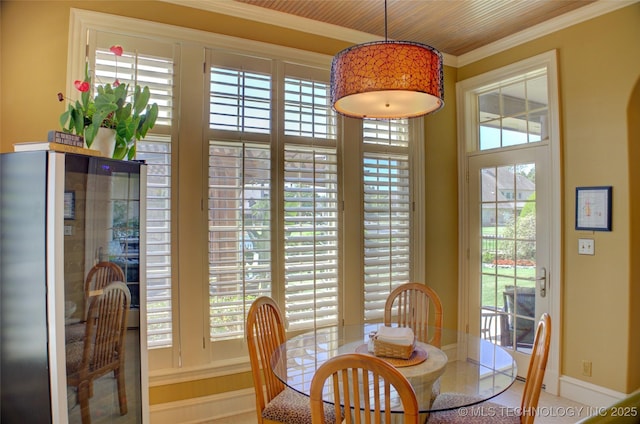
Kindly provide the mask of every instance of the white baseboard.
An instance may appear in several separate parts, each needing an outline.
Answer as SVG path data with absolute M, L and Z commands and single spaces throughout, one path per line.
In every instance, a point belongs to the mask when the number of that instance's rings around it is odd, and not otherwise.
M 559 395 L 564 398 L 579 402 L 594 407 L 607 407 L 628 395 L 609 389 L 586 382 L 571 377 L 563 376 L 559 380 Z
M 253 419 L 248 422 L 255 422 L 255 397 L 253 389 L 245 389 L 219 394 L 150 406 L 150 421 L 154 424 L 200 424 L 226 421 L 225 418 L 234 417 L 249 413 Z M 237 418 L 228 422 L 243 424 Z
M 545 373 L 544 384 L 544 392 L 558 396 L 559 396 L 559 389 L 560 379 L 557 372 L 555 370 L 547 369 Z

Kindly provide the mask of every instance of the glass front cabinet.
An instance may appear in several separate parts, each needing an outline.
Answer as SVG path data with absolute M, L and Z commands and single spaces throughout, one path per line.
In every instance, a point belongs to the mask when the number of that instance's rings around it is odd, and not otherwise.
M 148 384 L 146 336 L 145 289 L 145 210 L 146 166 L 139 162 L 48 151 L 7 153 L 0 157 L 0 423 L 148 423 Z

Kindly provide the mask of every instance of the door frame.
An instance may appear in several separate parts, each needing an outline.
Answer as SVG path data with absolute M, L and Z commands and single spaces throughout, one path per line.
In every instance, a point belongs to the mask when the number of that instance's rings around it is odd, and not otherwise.
M 537 322 L 542 313 L 549 312 L 551 296 L 539 296 L 540 291 L 538 278 L 542 269 L 547 270 L 550 264 L 549 244 L 547 240 L 549 233 L 548 193 L 550 186 L 548 167 L 549 147 L 547 142 L 523 144 L 503 149 L 497 149 L 467 155 L 469 171 L 469 206 L 468 211 L 470 228 L 483 228 L 483 212 L 477 207 L 489 199 L 484 198 L 484 190 L 480 191 L 485 177 L 481 170 L 492 169 L 496 170 L 496 183 L 499 179 L 497 170 L 515 165 L 535 164 L 535 203 L 536 253 L 535 280 L 525 283 L 526 278 L 517 276 L 509 284 L 525 285 L 533 283 L 535 291 L 535 315 L 531 316 L 533 323 Z M 478 306 L 485 307 L 482 297 L 484 289 L 484 270 L 479 269 L 484 251 L 478 242 L 483 240 L 482 232 L 470 240 L 467 270 L 470 284 L 465 294 L 469 296 L 468 321 L 470 334 L 480 329 L 481 336 L 482 317 L 474 313 Z M 525 378 L 527 369 L 531 356 L 523 347 L 504 347 L 518 363 L 518 376 Z M 512 319 L 522 322 L 520 318 L 508 316 Z M 497 268 L 495 278 L 502 273 Z M 499 316 L 496 323 L 500 323 L 503 317 Z M 513 198 L 514 206 L 520 200 Z M 520 190 L 517 182 L 513 188 Z M 496 193 L 496 201 L 500 199 Z M 514 178 L 517 172 L 514 168 Z M 524 198 L 521 202 L 528 202 Z
M 557 395 L 559 390 L 562 317 L 561 303 L 562 269 L 562 246 L 561 159 L 561 148 L 559 117 L 559 94 L 557 62 L 557 50 L 551 51 L 457 82 L 456 87 L 458 138 L 458 211 L 459 227 L 458 252 L 459 276 L 458 323 L 459 331 L 466 333 L 469 329 L 469 254 L 470 250 L 469 223 L 469 180 L 468 153 L 476 151 L 477 142 L 475 93 L 480 89 L 509 79 L 530 71 L 546 67 L 547 73 L 549 122 L 549 155 L 548 162 L 550 175 L 549 196 L 549 249 L 550 261 L 547 276 L 547 287 L 549 299 L 549 312 L 552 318 L 551 347 L 544 381 L 547 392 Z

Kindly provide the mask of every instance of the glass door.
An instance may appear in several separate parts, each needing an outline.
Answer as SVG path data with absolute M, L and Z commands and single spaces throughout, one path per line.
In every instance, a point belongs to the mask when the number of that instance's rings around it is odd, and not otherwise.
M 503 152 L 474 156 L 469 159 L 470 189 L 470 228 L 474 229 L 475 237 L 470 243 L 470 268 L 472 299 L 477 299 L 470 321 L 471 325 L 479 330 L 482 337 L 513 351 L 518 363 L 519 374 L 525 375 L 534 338 L 537 321 L 543 312 L 547 312 L 550 306 L 546 292 L 548 262 L 546 208 L 544 197 L 544 164 L 541 159 L 546 146 L 535 146 Z
M 468 332 L 481 336 L 512 351 L 517 362 L 520 376 L 526 376 L 536 325 L 542 313 L 549 312 L 559 329 L 560 233 L 560 160 L 558 114 L 556 52 L 551 51 L 459 82 L 457 86 L 460 99 L 462 145 L 460 152 L 463 163 L 462 242 L 461 260 L 463 264 L 461 302 Z M 548 368 L 553 376 L 557 371 L 559 340 L 554 335 Z M 557 379 L 551 378 L 547 387 L 552 392 L 557 391 Z
M 88 415 L 93 423 L 141 423 L 146 389 L 142 379 L 142 351 L 140 303 L 141 273 L 140 267 L 141 167 L 139 163 L 76 155 L 65 155 L 64 268 L 65 298 L 65 334 L 68 414 L 70 423 L 84 423 Z

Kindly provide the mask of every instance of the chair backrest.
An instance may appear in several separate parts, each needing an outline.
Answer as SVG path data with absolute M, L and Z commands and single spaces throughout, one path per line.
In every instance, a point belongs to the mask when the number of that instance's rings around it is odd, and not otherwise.
M 259 418 L 267 404 L 284 389 L 284 385 L 276 376 L 272 370 L 270 361 L 274 352 L 286 339 L 283 320 L 279 309 L 274 300 L 269 297 L 263 296 L 253 302 L 248 312 L 246 328 L 249 354 L 256 395 L 256 405 Z M 264 385 L 267 390 L 262 390 Z
M 356 353 L 334 356 L 321 365 L 315 373 L 310 385 L 310 396 L 312 424 L 334 424 L 325 422 L 325 415 L 323 407 L 325 399 L 334 404 L 336 417 L 344 416 L 344 422 L 340 418 L 336 418 L 336 423 L 352 423 L 391 422 L 392 390 L 393 387 L 400 399 L 404 413 L 404 424 L 417 424 L 419 411 L 415 393 L 409 381 L 392 365 L 378 357 Z
M 522 398 L 521 409 L 522 413 L 521 418 L 521 424 L 533 424 L 535 416 L 534 412 L 537 407 L 539 399 L 547 363 L 549 351 L 551 332 L 551 320 L 548 314 L 544 313 L 538 323 L 536 330 L 531 357 Z
M 110 262 L 99 262 L 90 269 L 85 280 L 84 287 L 85 311 L 85 318 L 88 308 L 90 299 L 92 292 L 97 291 L 105 287 L 110 283 L 116 281 L 126 282 L 125 276 L 123 270 L 117 264 Z
M 85 280 L 85 296 L 88 300 L 91 291 L 99 290 L 105 287 L 110 283 L 114 281 L 119 281 L 124 282 L 126 281 L 124 273 L 121 267 L 114 263 L 104 261 L 106 262 L 100 262 L 94 265 L 89 271 Z
M 396 324 L 401 327 L 411 327 L 418 341 L 431 344 L 437 347 L 441 347 L 441 334 L 443 322 L 443 311 L 440 299 L 434 290 L 422 283 L 406 283 L 399 286 L 391 292 L 385 303 L 384 320 L 385 325 Z M 429 322 L 432 316 L 434 321 Z
M 96 378 L 124 364 L 125 337 L 127 325 L 127 321 L 131 298 L 130 292 L 125 283 L 118 281 L 109 284 L 103 288 L 101 293 L 90 297 L 87 317 L 81 373 Z

